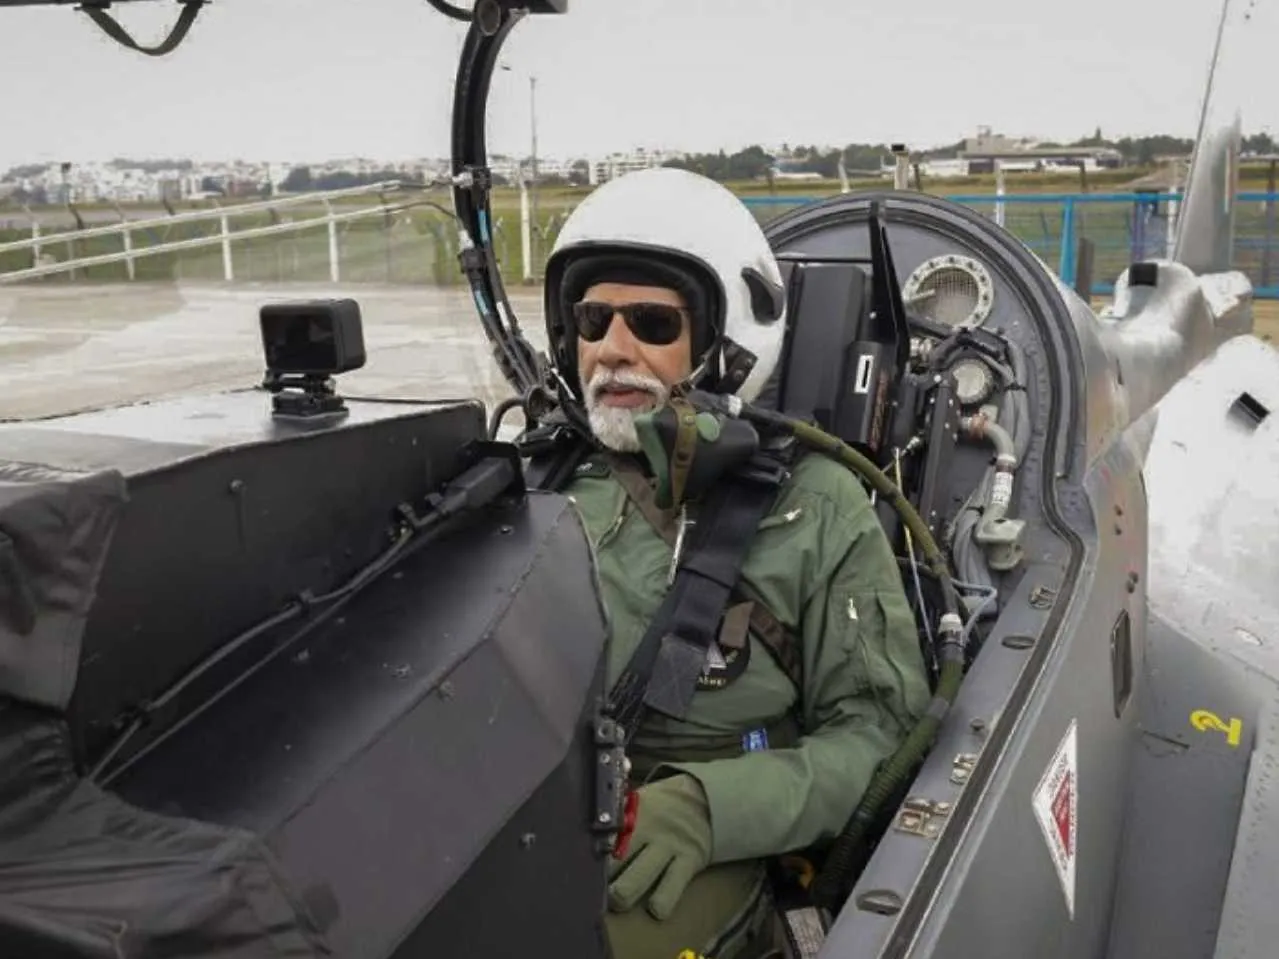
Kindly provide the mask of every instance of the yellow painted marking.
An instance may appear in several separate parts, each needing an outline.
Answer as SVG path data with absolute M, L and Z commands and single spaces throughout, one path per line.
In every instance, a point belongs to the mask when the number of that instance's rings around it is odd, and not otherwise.
M 1228 725 L 1216 714 L 1207 710 L 1197 710 L 1191 713 L 1190 722 L 1195 729 L 1202 732 L 1210 730 L 1226 734 L 1226 741 L 1232 748 L 1239 747 L 1243 728 L 1242 720 L 1236 717 L 1231 717 Z

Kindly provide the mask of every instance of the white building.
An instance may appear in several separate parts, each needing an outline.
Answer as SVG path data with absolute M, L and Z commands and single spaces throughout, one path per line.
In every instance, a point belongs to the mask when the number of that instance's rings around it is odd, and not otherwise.
M 595 186 L 621 175 L 659 166 L 670 160 L 683 158 L 684 154 L 660 150 L 647 151 L 643 147 L 627 153 L 613 153 L 601 159 L 589 161 L 589 184 Z

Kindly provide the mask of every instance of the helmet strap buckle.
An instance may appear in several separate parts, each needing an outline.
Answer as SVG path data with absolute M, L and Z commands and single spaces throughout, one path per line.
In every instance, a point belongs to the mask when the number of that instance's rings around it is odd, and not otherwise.
M 716 392 L 735 394 L 745 382 L 757 362 L 757 357 L 753 353 L 728 338 L 724 336 L 719 347 L 719 363 L 720 369 Z

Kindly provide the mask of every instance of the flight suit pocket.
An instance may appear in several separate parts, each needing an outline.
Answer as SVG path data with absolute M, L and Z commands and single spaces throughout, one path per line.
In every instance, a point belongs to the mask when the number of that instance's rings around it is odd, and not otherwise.
M 914 617 L 903 595 L 894 590 L 879 587 L 852 591 L 848 597 L 846 614 L 851 622 L 845 633 L 850 659 L 856 666 L 863 686 L 887 713 L 900 718 L 903 712 L 901 698 L 923 674 L 922 654 Z
M 880 618 L 880 610 L 873 590 L 851 591 L 846 597 L 843 613 L 846 623 L 843 632 L 845 652 L 851 655 L 857 655 L 866 628 L 865 624 L 868 617 Z
M 757 531 L 761 532 L 779 527 L 792 525 L 804 517 L 807 511 L 803 505 L 799 505 L 786 510 L 772 513 L 764 517 L 757 526 Z

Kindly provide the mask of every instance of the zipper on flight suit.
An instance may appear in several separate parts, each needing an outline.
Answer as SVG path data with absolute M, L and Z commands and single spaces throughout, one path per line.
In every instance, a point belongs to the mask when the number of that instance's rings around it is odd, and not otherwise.
M 688 519 L 686 504 L 681 504 L 678 524 L 670 562 L 668 569 L 667 584 L 668 588 L 672 586 L 683 554 L 685 543 L 685 536 L 687 529 L 691 524 Z
M 614 519 L 601 535 L 596 545 L 596 549 L 601 549 L 615 537 L 624 523 L 631 508 L 630 498 L 619 487 L 620 499 L 619 507 Z

